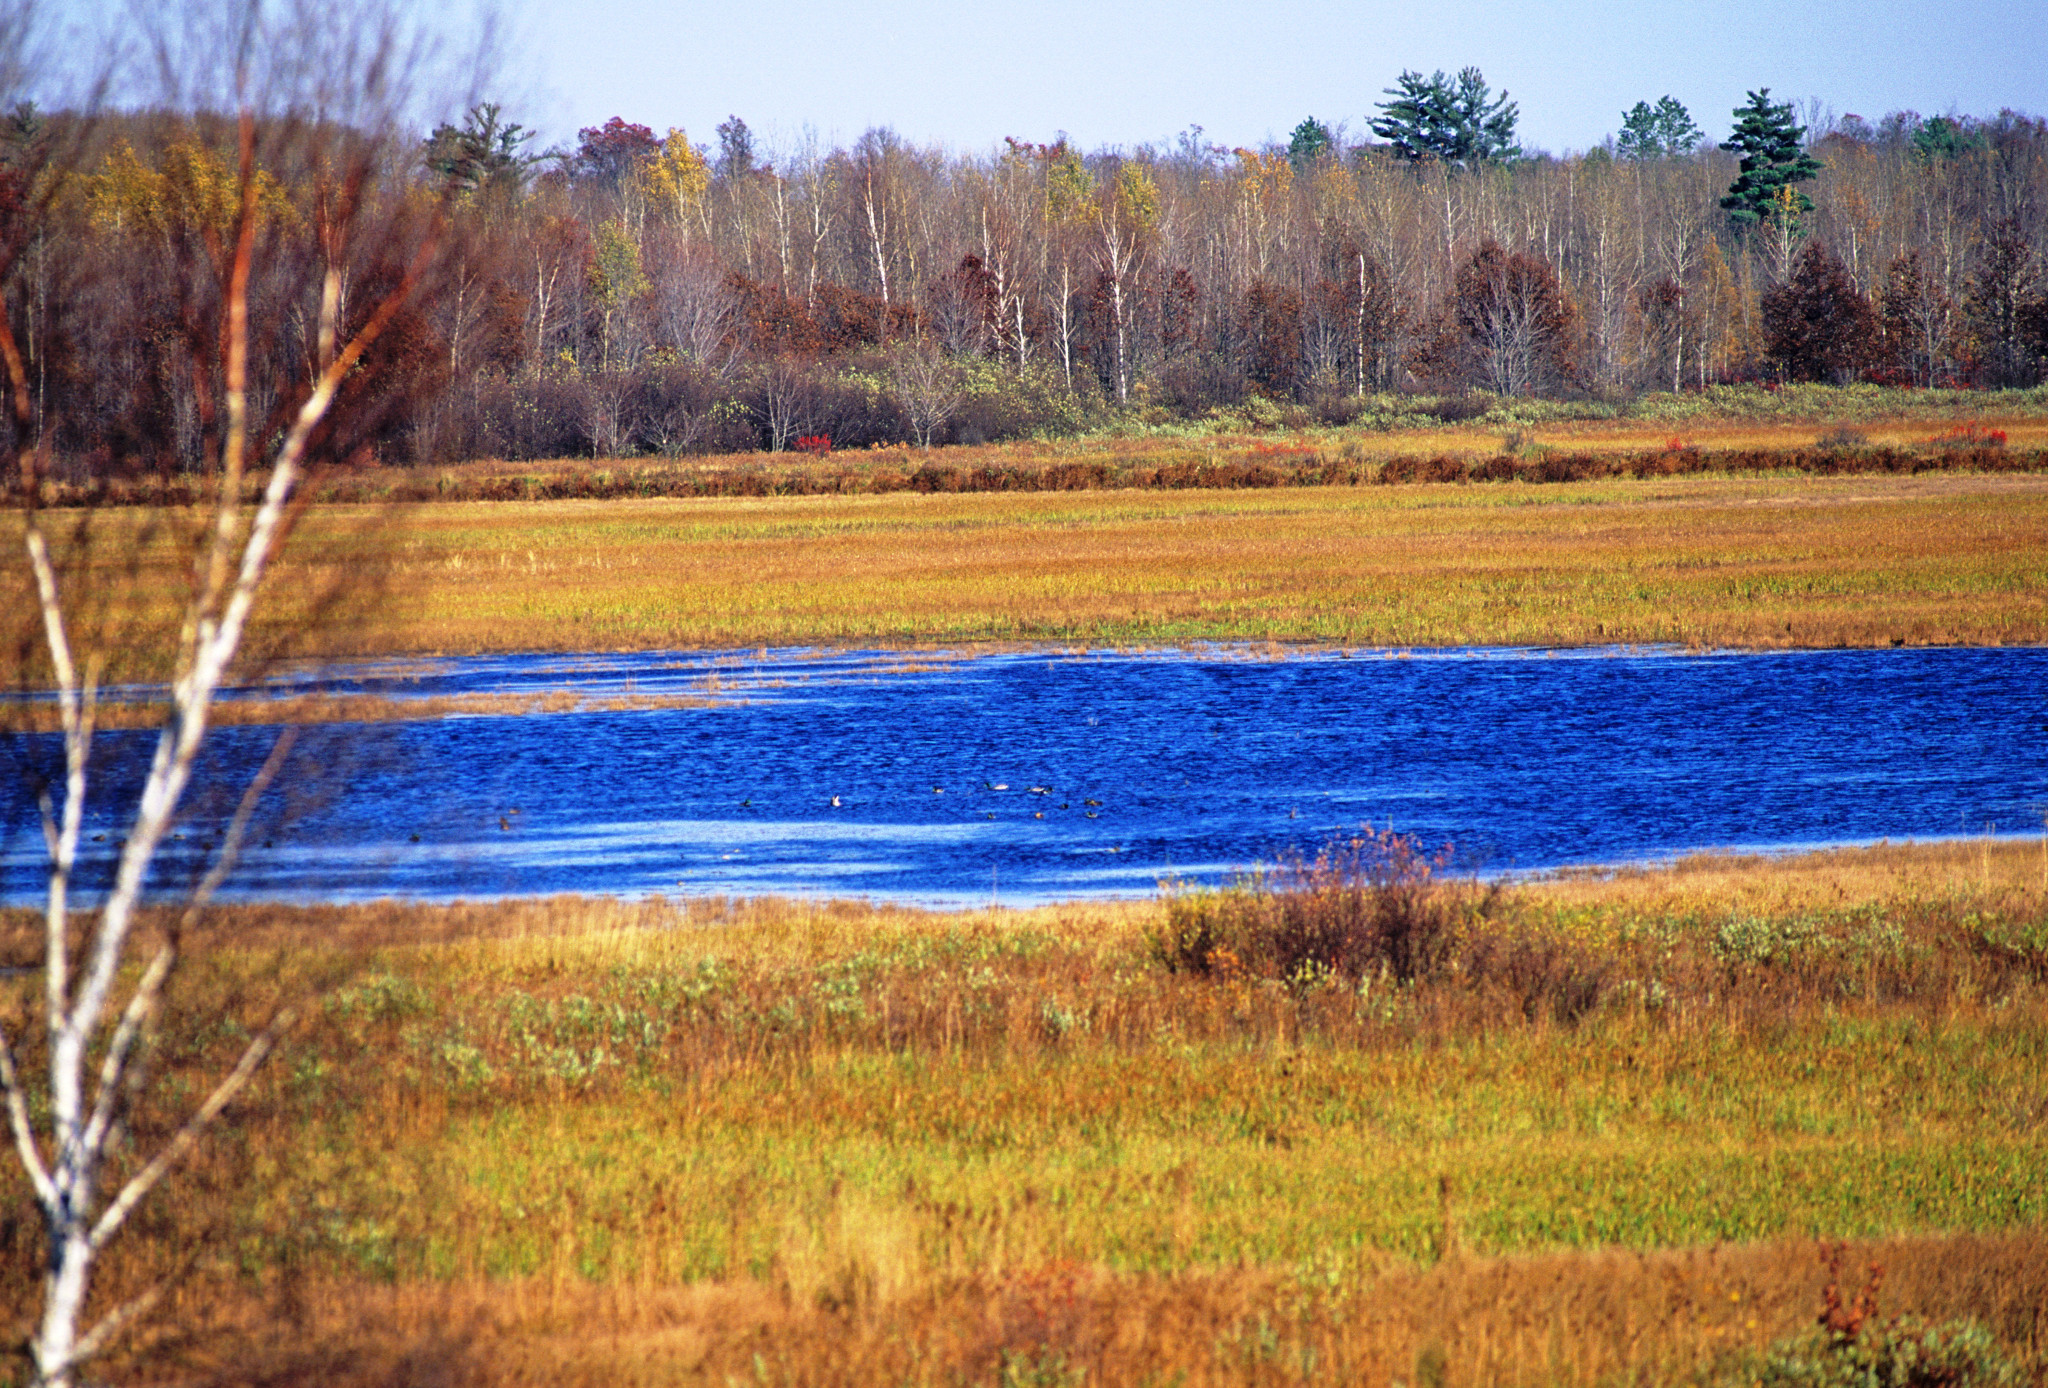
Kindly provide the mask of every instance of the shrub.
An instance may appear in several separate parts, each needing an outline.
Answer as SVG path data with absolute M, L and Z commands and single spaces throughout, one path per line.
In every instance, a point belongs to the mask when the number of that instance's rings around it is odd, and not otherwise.
M 1222 953 L 1252 973 L 1282 979 L 1333 974 L 1353 980 L 1383 969 L 1405 983 L 1436 973 L 1451 960 L 1472 902 L 1439 875 L 1449 855 L 1428 855 L 1412 836 L 1367 829 L 1356 837 L 1331 842 L 1313 859 L 1292 858 L 1270 873 L 1240 877 L 1221 889 L 1178 893 L 1168 896 L 1166 926 L 1152 940 L 1153 955 L 1170 970 L 1209 975 Z
M 1765 1388 L 2001 1388 L 2023 1382 L 2018 1365 L 1986 1328 L 1970 1319 L 1931 1324 L 1917 1317 L 1901 1316 L 1880 1323 L 1876 1318 L 1878 1292 L 1884 1269 L 1872 1263 L 1862 1289 L 1845 1303 L 1841 1280 L 1845 1245 L 1823 1246 L 1821 1257 L 1830 1274 L 1823 1290 L 1823 1308 L 1812 1329 L 1780 1340 L 1759 1358 L 1739 1365 L 1724 1381 Z
M 1463 972 L 1470 986 L 1506 999 L 1530 1022 L 1545 1018 L 1568 1026 L 1595 1011 L 1613 989 L 1614 964 L 1576 944 L 1537 933 L 1524 931 L 1509 934 L 1487 933 L 1474 935 L 1463 958 Z
M 1951 451 L 2004 448 L 2008 440 L 2007 433 L 2002 430 L 1981 428 L 1975 422 L 1956 426 L 1929 440 L 1929 446 L 1940 450 Z
M 1770 1388 L 1996 1388 L 2023 1383 L 2018 1367 L 1987 1329 L 1973 1321 L 1959 1320 L 1933 1325 L 1914 1317 L 1898 1317 L 1846 1339 L 1818 1327 L 1779 1342 L 1756 1364 L 1728 1381 Z

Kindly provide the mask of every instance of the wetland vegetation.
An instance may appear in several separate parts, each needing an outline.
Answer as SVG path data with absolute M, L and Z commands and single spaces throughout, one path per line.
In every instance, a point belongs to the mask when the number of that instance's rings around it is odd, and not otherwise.
M 2048 1255 L 2040 1238 L 2048 1005 L 2048 865 L 2038 845 L 1999 843 L 1577 876 L 1487 893 L 1431 886 L 1438 945 L 1403 963 L 1376 944 L 1326 958 L 1273 942 L 1286 899 L 1252 890 L 1129 904 L 932 915 L 871 905 L 554 900 L 460 907 L 228 908 L 203 930 L 134 1125 L 140 1151 L 277 1003 L 305 1012 L 285 1052 L 104 1268 L 107 1303 L 169 1277 L 168 1301 L 104 1372 L 115 1380 L 782 1383 L 1751 1382 L 1778 1360 L 1939 1343 L 2040 1373 L 2048 1359 Z M 1838 475 L 1799 471 L 1365 485 L 479 502 L 327 502 L 304 512 L 254 636 L 254 658 L 706 646 L 1146 645 L 1211 640 L 1354 646 L 1667 643 L 1747 647 L 2039 642 L 2047 613 L 2048 487 L 2039 473 L 1971 469 Z M 174 507 L 92 512 L 102 540 L 67 577 L 111 679 L 146 677 L 180 614 L 159 597 L 190 562 L 191 522 Z M 5 1305 L 34 1303 L 35 1224 L 0 1219 Z M 1849 1305 L 1884 1270 L 1870 1334 L 1828 1340 L 1813 1328 L 1829 1287 Z M 389 707 L 309 700 L 297 718 L 389 716 Z M 17 1035 L 31 980 L 7 973 L 7 1029 Z M 4 963 L 33 958 L 30 925 L 14 916 Z
M 359 656 L 787 647 L 1560 646 L 1790 647 L 2038 644 L 2048 623 L 2048 299 L 2040 290 L 2048 124 L 2024 115 L 1829 120 L 1809 132 L 1759 89 L 1718 148 L 1672 98 L 1629 112 L 1620 143 L 1557 157 L 1515 146 L 1513 104 L 1461 71 L 1487 140 L 1436 148 L 1418 118 L 1452 88 L 1405 70 L 1363 145 L 1311 117 L 1286 145 L 1080 151 L 1061 138 L 963 155 L 870 129 L 849 148 L 760 149 L 736 115 L 711 150 L 616 117 L 548 156 L 490 101 L 421 131 L 403 55 L 440 50 L 398 7 L 298 17 L 206 4 L 136 9 L 110 52 L 156 52 L 162 86 L 109 66 L 106 108 L 38 110 L 54 52 L 31 4 L 0 5 L 0 294 L 11 746 L 29 772 L 10 833 L 47 825 L 47 919 L 0 911 L 0 1081 L 21 1160 L 0 1170 L 0 1329 L 29 1353 L 0 1363 L 0 1383 L 635 1383 L 1119 1385 L 1207 1383 L 1981 1385 L 2047 1377 L 2048 841 L 1881 847 L 1789 860 L 1707 860 L 1484 887 L 1444 876 L 1424 844 L 1369 829 L 1255 877 L 1134 902 L 940 914 L 851 902 L 570 899 L 204 908 L 249 819 L 190 834 L 214 786 L 187 794 L 220 677 Z M 90 831 L 121 863 L 103 894 L 73 868 L 111 746 L 163 729 L 144 788 Z M 330 749 L 396 705 L 301 687 L 282 705 L 224 696 L 219 722 L 324 722 Z M 568 710 L 548 691 L 411 704 L 410 716 Z M 243 726 L 210 744 L 265 741 L 248 811 L 298 734 Z M 331 760 L 307 796 L 360 794 Z M 143 891 L 185 873 L 189 910 Z
M 1882 1265 L 1881 1317 L 1971 1318 L 2031 1375 L 2048 1363 L 2041 1168 L 2048 1159 L 2048 845 L 1890 846 L 1786 860 L 1695 859 L 1664 869 L 1566 875 L 1489 890 L 1421 873 L 1398 841 L 1373 837 L 1291 877 L 1157 902 L 936 915 L 846 903 L 547 900 L 453 907 L 228 908 L 193 945 L 191 990 L 158 1043 L 168 1105 L 281 998 L 316 994 L 285 1056 L 238 1105 L 234 1122 L 106 1270 L 108 1297 L 189 1263 L 170 1315 L 108 1372 L 121 1382 L 176 1372 L 214 1382 L 326 1381 L 795 1383 L 1436 1381 L 1446 1383 L 1747 1382 L 1760 1354 L 1813 1324 L 1831 1279 L 1846 1304 Z M 32 1223 L 0 1225 L 7 1305 L 31 1305 Z M 1353 924 L 1344 949 L 1283 926 Z M 9 959 L 32 949 L 32 921 L 7 918 Z M 1832 1279 L 1821 1257 L 1832 1239 L 1851 1247 Z M 6 1007 L 25 1006 L 29 980 L 13 976 Z
M 2048 632 L 2048 477 L 1947 472 L 1920 476 L 1714 476 L 1483 485 L 578 501 L 317 507 L 305 515 L 251 636 L 267 654 L 307 658 L 500 651 L 1040 643 L 1141 646 L 1206 641 L 1269 641 L 1355 647 L 1667 643 L 1718 648 L 2038 643 Z M 95 555 L 107 588 L 135 599 L 105 613 L 110 679 L 148 676 L 149 629 L 175 626 L 171 581 L 186 563 L 188 536 L 161 512 L 101 511 L 94 523 L 123 537 Z M 9 603 L 13 623 L 33 622 L 32 604 Z M 8 570 L 16 599 L 28 597 L 26 574 Z M 145 581 L 125 586 L 138 555 Z

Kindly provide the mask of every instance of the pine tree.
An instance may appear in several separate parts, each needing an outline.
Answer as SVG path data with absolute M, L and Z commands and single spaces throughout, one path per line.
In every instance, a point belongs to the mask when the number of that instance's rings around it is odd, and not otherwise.
M 1947 116 L 1936 116 L 1923 121 L 1912 131 L 1911 142 L 1916 157 L 1924 163 L 1936 163 L 1954 160 L 1971 151 L 1986 147 L 1989 142 L 1986 133 L 1973 122 L 1967 123 Z
M 1775 218 L 1802 217 L 1813 208 L 1811 200 L 1791 186 L 1815 177 L 1823 166 L 1802 147 L 1805 128 L 1795 124 L 1791 103 L 1770 103 L 1767 87 L 1750 93 L 1748 104 L 1735 110 L 1736 124 L 1730 139 L 1719 148 L 1740 155 L 1739 175 L 1720 203 L 1739 230 L 1747 230 Z M 1781 188 L 1790 192 L 1789 200 L 1780 197 Z
M 1467 67 L 1452 80 L 1439 70 L 1429 77 L 1403 70 L 1395 88 L 1384 89 L 1394 100 L 1379 104 L 1383 114 L 1369 123 L 1378 137 L 1390 141 L 1404 158 L 1415 161 L 1436 160 L 1469 169 L 1490 160 L 1513 159 L 1521 153 L 1513 138 L 1519 109 L 1504 90 L 1495 98 L 1477 67 Z
M 1623 124 L 1616 141 L 1616 153 L 1623 158 L 1639 160 L 1689 155 L 1706 137 L 1693 120 L 1684 105 L 1666 94 L 1654 107 L 1642 100 L 1623 115 Z
M 1297 172 L 1304 172 L 1332 147 L 1334 136 L 1331 128 L 1313 117 L 1305 118 L 1292 132 L 1288 148 L 1288 159 Z
M 460 193 L 500 194 L 515 198 L 520 193 L 531 170 L 554 156 L 527 154 L 522 147 L 536 135 L 518 123 L 500 123 L 501 107 L 494 103 L 482 103 L 471 108 L 460 128 L 446 123 L 438 124 L 424 145 L 423 158 L 428 168 L 441 177 L 449 188 Z

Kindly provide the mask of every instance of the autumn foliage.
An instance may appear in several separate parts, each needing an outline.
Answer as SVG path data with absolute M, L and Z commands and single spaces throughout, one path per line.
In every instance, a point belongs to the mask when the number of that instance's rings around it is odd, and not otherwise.
M 706 145 L 615 116 L 552 152 L 492 104 L 404 149 L 381 151 L 373 178 L 351 193 L 401 211 L 427 192 L 453 193 L 462 252 L 367 368 L 458 387 L 378 418 L 339 448 L 384 462 L 746 451 L 828 434 L 843 446 L 1065 435 L 1108 423 L 1161 428 L 1267 405 L 1341 423 L 1375 390 L 1599 396 L 1750 380 L 1858 380 L 1917 386 L 2025 386 L 2048 373 L 2047 221 L 2024 211 L 2048 202 L 2048 128 L 2034 118 L 1844 120 L 1807 138 L 1818 170 L 1783 216 L 1738 225 L 1719 206 L 1736 161 L 1709 142 L 1525 158 L 1472 171 L 1319 132 L 1313 152 L 1214 148 L 1195 139 L 1113 153 L 1017 139 L 985 155 L 916 146 L 883 129 L 843 146 L 764 149 L 736 116 Z M 5 310 L 36 386 L 37 430 L 81 476 L 182 471 L 201 456 L 208 411 L 172 411 L 167 382 L 188 378 L 213 291 L 163 273 L 169 249 L 215 238 L 228 213 L 229 132 L 213 116 L 16 114 L 0 130 L 0 232 Z M 315 171 L 285 154 L 260 166 L 254 184 L 265 238 L 306 247 L 321 233 Z M 959 400 L 938 419 L 903 395 L 904 358 L 935 352 L 950 362 Z M 255 345 L 259 399 L 289 402 L 306 345 L 290 330 Z M 279 322 L 296 322 L 286 277 L 251 290 Z M 396 268 L 362 263 L 350 282 L 368 285 Z

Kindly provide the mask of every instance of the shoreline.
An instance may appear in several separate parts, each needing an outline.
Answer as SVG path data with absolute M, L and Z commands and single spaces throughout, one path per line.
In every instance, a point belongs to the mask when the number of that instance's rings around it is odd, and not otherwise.
M 266 694 L 267 684 L 288 680 L 294 689 L 313 682 L 324 672 L 345 680 L 380 666 L 416 667 L 423 676 L 438 664 L 496 661 L 590 662 L 665 659 L 716 663 L 710 677 L 752 661 L 826 662 L 865 658 L 881 661 L 911 658 L 911 664 L 872 671 L 876 675 L 929 673 L 938 663 L 957 664 L 1004 656 L 1066 660 L 1170 660 L 1252 664 L 1318 660 L 1410 661 L 1715 659 L 1968 651 L 2038 651 L 2048 642 L 1747 646 L 1686 646 L 1669 643 L 1605 643 L 1505 645 L 1361 646 L 1311 640 L 1245 640 L 1157 645 L 1089 645 L 1050 641 L 642 648 L 636 647 L 460 653 L 420 651 L 289 662 L 259 683 L 224 686 L 208 720 L 212 726 L 288 726 L 608 712 L 652 712 L 746 705 L 745 689 L 781 688 L 782 680 L 712 687 L 701 693 L 570 696 L 560 690 L 446 695 Z M 168 705 L 151 697 L 112 697 L 101 691 L 96 725 L 100 730 L 132 730 L 157 727 Z M 6 732 L 52 733 L 60 730 L 52 687 L 0 696 L 0 707 L 17 719 Z
M 748 894 L 710 888 L 699 891 L 620 891 L 426 895 L 364 894 L 289 896 L 243 895 L 226 886 L 213 899 L 227 908 L 456 911 L 601 905 L 621 909 L 669 906 L 686 911 L 711 903 L 775 904 L 783 907 L 959 918 L 1104 910 L 1120 911 L 1162 906 L 1180 889 L 1215 890 L 1274 865 L 1254 862 L 1213 883 L 1164 877 L 1151 891 L 1084 896 L 934 897 L 855 895 L 825 891 L 777 891 Z M 1566 888 L 1691 875 L 1813 870 L 1831 860 L 1886 854 L 1933 858 L 1968 850 L 1988 854 L 2042 847 L 2043 886 L 2048 889 L 2048 827 L 1987 833 L 1873 837 L 1821 842 L 1702 845 L 1639 858 L 1441 874 L 1444 879 L 1511 889 Z M 0 900 L 0 912 L 34 909 L 34 899 Z M 75 887 L 71 895 L 80 910 L 94 910 L 93 897 Z M 151 908 L 164 909 L 184 898 L 175 892 L 164 900 L 146 899 Z

